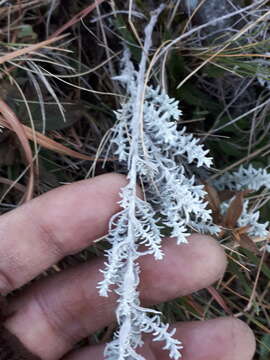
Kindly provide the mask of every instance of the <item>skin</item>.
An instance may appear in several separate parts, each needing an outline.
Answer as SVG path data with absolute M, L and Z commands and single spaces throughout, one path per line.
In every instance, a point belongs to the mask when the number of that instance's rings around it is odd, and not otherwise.
M 119 210 L 119 190 L 127 183 L 124 177 L 114 174 L 107 174 L 92 179 L 61 187 L 39 197 L 0 217 L 0 293 L 8 293 L 26 284 L 65 256 L 79 251 L 92 244 L 94 240 L 106 234 L 110 217 Z M 4 325 L 20 339 L 29 350 L 44 360 L 76 360 L 103 359 L 104 345 L 93 346 L 79 350 L 73 350 L 74 346 L 79 340 L 113 322 L 116 303 L 116 297 L 112 292 L 110 297 L 104 299 L 98 295 L 96 288 L 97 282 L 103 277 L 99 270 L 103 267 L 104 259 L 100 258 L 34 282 L 23 290 L 19 296 L 12 298 L 8 311 L 10 315 Z M 157 262 L 150 256 L 142 257 L 141 264 L 142 269 L 140 291 L 143 304 L 148 305 L 154 304 L 188 294 L 208 286 L 220 278 L 226 267 L 226 256 L 215 240 L 209 237 L 200 235 L 193 235 L 189 237 L 189 244 L 177 246 L 173 238 L 164 240 L 165 259 Z M 206 321 L 179 323 L 174 324 L 177 330 L 176 335 L 183 342 L 182 360 L 249 360 L 253 358 L 255 347 L 254 337 L 248 326 L 239 320 L 229 317 Z M 168 353 L 162 349 L 162 343 L 152 342 L 148 336 L 141 351 L 147 360 L 169 360 Z

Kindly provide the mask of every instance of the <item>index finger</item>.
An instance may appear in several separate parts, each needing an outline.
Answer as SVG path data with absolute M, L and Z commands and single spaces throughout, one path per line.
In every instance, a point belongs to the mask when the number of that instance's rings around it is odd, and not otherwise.
M 117 174 L 105 174 L 89 180 L 84 180 L 70 185 L 66 185 L 49 192 L 0 217 L 0 293 L 5 294 L 23 285 L 54 264 L 66 255 L 77 252 L 91 244 L 96 239 L 106 234 L 110 217 L 119 210 L 119 192 L 126 182 L 125 177 Z

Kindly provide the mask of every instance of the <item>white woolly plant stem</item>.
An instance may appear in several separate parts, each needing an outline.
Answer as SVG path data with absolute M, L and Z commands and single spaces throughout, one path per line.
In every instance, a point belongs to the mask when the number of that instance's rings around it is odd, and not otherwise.
M 137 173 L 138 153 L 138 149 L 143 119 L 143 113 L 145 86 L 145 81 L 146 65 L 150 48 L 152 44 L 152 37 L 153 29 L 160 13 L 164 8 L 163 3 L 157 10 L 152 13 L 150 22 L 145 29 L 145 37 L 144 46 L 142 51 L 142 55 L 139 67 L 137 82 L 137 93 L 133 108 L 133 116 L 131 122 L 131 140 L 129 157 L 128 162 L 128 176 L 129 182 L 128 186 L 132 191 L 132 195 L 129 204 L 128 217 L 129 221 L 127 238 L 129 247 L 129 258 L 123 281 L 124 288 L 127 285 L 127 291 L 123 291 L 122 297 L 128 296 L 132 286 L 136 290 L 137 283 L 136 274 L 137 271 L 135 261 L 139 255 L 136 252 L 136 238 L 134 226 L 136 222 L 136 207 L 137 185 Z M 121 334 L 125 339 L 125 335 L 129 333 L 129 330 L 132 326 L 132 321 L 131 317 L 132 313 L 132 309 L 130 308 L 130 313 L 125 315 L 125 319 L 120 322 L 122 322 L 119 334 L 120 345 L 122 343 Z M 119 360 L 125 359 L 125 343 L 120 349 Z

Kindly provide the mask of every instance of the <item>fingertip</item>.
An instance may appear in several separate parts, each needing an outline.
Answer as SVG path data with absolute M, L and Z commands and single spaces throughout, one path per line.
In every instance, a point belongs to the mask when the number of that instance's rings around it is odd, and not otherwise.
M 226 320 L 228 323 L 228 328 L 231 328 L 232 349 L 233 353 L 232 359 L 238 360 L 252 360 L 256 349 L 256 342 L 254 334 L 250 327 L 246 323 L 239 319 L 234 317 L 223 318 L 224 323 Z
M 164 243 L 163 248 L 165 256 L 161 261 L 156 261 L 150 256 L 144 257 L 141 261 L 142 269 L 141 280 L 143 297 L 147 304 L 152 304 L 159 301 L 166 301 L 177 297 L 186 295 L 209 286 L 220 278 L 224 273 L 226 266 L 226 257 L 224 251 L 214 239 L 208 236 L 194 234 L 189 237 L 187 244 L 183 244 L 177 245 L 174 238 L 164 239 Z M 153 281 L 153 279 L 158 279 L 158 281 Z
M 89 183 L 97 185 L 95 184 L 97 183 L 101 185 L 103 184 L 107 186 L 109 185 L 114 188 L 119 190 L 124 186 L 127 184 L 127 179 L 125 175 L 117 173 L 104 173 L 106 174 L 102 174 L 89 179 L 83 180 L 81 182 Z
M 182 356 L 182 360 L 252 360 L 255 352 L 255 338 L 250 328 L 245 323 L 238 319 L 233 317 L 224 317 L 200 322 L 200 321 L 185 322 L 175 324 L 176 332 L 175 336 L 180 339 L 183 345 Z M 151 342 L 149 343 L 157 359 L 162 360 L 167 359 L 166 355 L 159 344 Z
M 40 217 L 35 221 L 42 223 L 42 227 L 48 227 L 53 232 L 55 237 L 62 239 L 68 253 L 76 252 L 87 246 L 94 240 L 106 234 L 108 230 L 108 224 L 111 216 L 120 210 L 119 200 L 121 199 L 120 194 L 121 188 L 125 186 L 127 181 L 125 176 L 115 173 L 109 173 L 63 186 L 43 195 L 36 200 L 36 204 L 32 206 L 33 217 L 36 213 Z M 50 209 L 50 212 L 44 212 L 40 210 L 45 208 Z
M 209 284 L 213 283 L 222 277 L 226 269 L 227 265 L 227 260 L 225 252 L 216 239 L 210 236 L 198 234 L 194 234 L 189 237 L 189 243 L 193 250 L 194 256 L 198 256 L 200 259 L 200 266 L 196 267 L 195 271 L 202 272 L 202 269 L 205 269 L 205 276 L 207 277 Z M 200 268 L 201 265 L 204 268 Z

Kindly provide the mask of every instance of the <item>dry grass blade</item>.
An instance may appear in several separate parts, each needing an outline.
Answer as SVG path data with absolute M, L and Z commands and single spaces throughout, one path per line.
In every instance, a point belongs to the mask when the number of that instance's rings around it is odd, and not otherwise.
M 0 12 L 0 18 L 5 18 L 5 20 L 7 16 L 7 12 L 9 12 L 9 16 L 17 12 L 26 11 L 26 10 L 31 8 L 31 10 L 32 10 L 43 5 L 44 6 L 49 1 L 47 0 L 32 0 L 34 1 L 28 0 L 19 0 L 21 1 L 7 2 L 7 0 L 5 5 L 2 1 L 1 3 Z
M 29 201 L 33 197 L 34 185 L 34 175 L 33 160 L 32 151 L 29 143 L 24 128 L 18 119 L 16 115 L 4 101 L 0 99 L 0 111 L 2 114 L 5 121 L 9 126 L 16 134 L 22 146 L 25 156 L 26 163 L 29 169 L 29 177 L 27 185 L 25 195 L 24 193 L 23 201 Z
M 204 317 L 204 311 L 201 305 L 196 302 L 191 295 L 189 295 L 185 297 L 185 299 L 187 303 L 190 306 L 198 313 L 202 320 Z
M 221 307 L 225 312 L 231 315 L 232 313 L 232 312 L 229 308 L 224 299 L 213 286 L 211 286 L 207 288 L 207 290 L 211 295 L 213 298 Z
M 64 38 L 67 35 L 62 35 L 62 36 L 50 38 L 50 39 L 25 47 L 21 49 L 16 50 L 0 57 L 0 64 L 2 64 L 18 57 L 26 54 L 30 54 L 32 52 L 45 47 L 50 44 Z
M 25 186 L 22 185 L 11 180 L 0 176 L 0 183 L 11 186 L 12 187 L 23 193 L 25 193 L 26 189 Z
M 266 251 L 264 251 L 262 257 L 261 257 L 257 272 L 255 280 L 252 291 L 249 301 L 249 302 L 245 310 L 245 311 L 249 311 L 252 306 L 254 299 L 256 295 L 256 287 L 257 289 L 259 279 L 261 272 L 265 257 Z
M 93 161 L 96 158 L 85 155 L 70 149 L 63 145 L 36 131 L 36 136 L 38 144 L 43 147 L 61 154 L 73 157 L 83 160 Z M 33 136 L 32 131 L 29 127 L 25 126 L 24 127 L 24 128 L 29 139 L 33 140 Z
M 208 58 L 199 65 L 196 69 L 191 72 L 178 84 L 177 88 L 178 88 L 182 87 L 185 82 L 186 82 L 203 67 L 210 62 L 225 50 L 233 43 L 239 39 L 243 34 L 247 33 L 250 29 L 254 28 L 254 26 L 260 22 L 265 20 L 270 14 L 270 10 L 269 10 L 255 21 L 247 24 L 244 28 L 239 31 L 221 48 L 214 53 Z
M 73 150 L 72 150 L 61 144 L 36 131 L 25 125 L 21 125 L 27 139 L 33 141 L 35 137 L 38 144 L 43 147 L 61 154 L 74 157 L 83 160 L 94 161 L 96 157 L 91 157 Z M 5 127 L 11 130 L 15 131 L 6 120 L 0 117 L 0 124 Z

